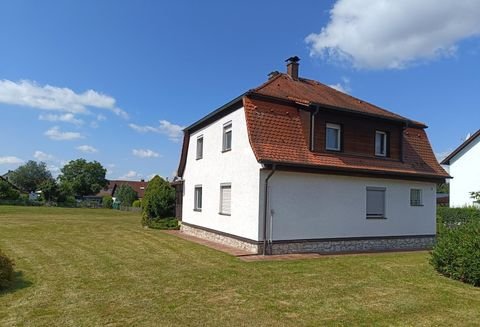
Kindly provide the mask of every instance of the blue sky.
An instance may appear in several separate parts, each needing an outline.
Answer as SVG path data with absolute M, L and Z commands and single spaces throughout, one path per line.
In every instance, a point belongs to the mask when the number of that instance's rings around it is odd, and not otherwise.
M 147 179 L 153 174 L 171 177 L 178 165 L 181 142 L 181 129 L 240 94 L 264 82 L 269 72 L 276 70 L 285 71 L 284 60 L 293 55 L 301 56 L 300 75 L 337 87 L 353 95 L 400 114 L 427 123 L 429 137 L 435 152 L 440 155 L 452 150 L 469 134 L 480 128 L 480 37 L 480 5 L 473 1 L 404 1 L 387 4 L 383 1 L 342 0 L 336 1 L 303 1 L 295 4 L 290 1 L 121 1 L 16 1 L 0 2 L 0 174 L 30 159 L 46 161 L 54 173 L 67 161 L 79 158 L 100 161 L 109 171 L 108 178 Z

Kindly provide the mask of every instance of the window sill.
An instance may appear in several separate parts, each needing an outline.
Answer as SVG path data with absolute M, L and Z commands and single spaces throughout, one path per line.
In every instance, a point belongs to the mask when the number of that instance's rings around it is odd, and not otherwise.
M 217 214 L 224 216 L 231 216 L 231 214 L 229 213 L 224 213 L 220 212 Z
M 414 207 L 422 207 L 425 205 L 421 204 L 417 205 L 412 205 L 412 204 L 409 206 Z
M 388 218 L 384 216 L 383 216 L 366 216 L 366 219 L 377 219 L 384 220 Z
M 204 158 L 203 157 L 200 157 L 196 158 L 196 160 L 200 160 Z
M 203 211 L 200 209 L 193 209 L 193 211 L 199 212 Z
M 223 153 L 231 151 L 231 147 L 230 149 L 222 149 L 221 153 L 222 152 Z
M 335 149 L 329 148 L 325 148 L 325 151 L 330 152 L 337 152 L 335 153 L 341 152 L 341 149 Z

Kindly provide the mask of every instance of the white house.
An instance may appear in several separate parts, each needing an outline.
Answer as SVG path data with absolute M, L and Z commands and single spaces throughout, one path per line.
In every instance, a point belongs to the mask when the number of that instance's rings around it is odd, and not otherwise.
M 298 77 L 298 57 L 289 58 L 287 73 L 272 72 L 266 83 L 241 95 L 185 129 L 183 146 L 177 178 L 177 212 L 181 219 L 183 232 L 248 250 L 253 253 L 344 252 L 427 248 L 432 245 L 436 232 L 436 183 L 443 182 L 448 175 L 436 161 L 422 123 L 408 119 L 333 89 L 316 81 Z
M 480 131 L 479 129 L 440 163 L 444 165 L 448 165 L 450 174 L 453 178 L 450 182 L 450 207 L 457 207 L 470 206 L 474 204 L 473 200 L 471 197 L 470 192 L 476 192 L 480 191 Z

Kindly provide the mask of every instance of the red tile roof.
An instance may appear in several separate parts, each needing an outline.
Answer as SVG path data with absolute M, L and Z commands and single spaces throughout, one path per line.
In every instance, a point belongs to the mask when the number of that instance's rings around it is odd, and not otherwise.
M 148 182 L 142 181 L 135 181 L 115 180 L 110 180 L 108 185 L 97 194 L 97 196 L 114 196 L 116 190 L 122 185 L 128 185 L 132 187 L 137 194 L 139 198 L 143 198 L 144 196 L 145 191 L 148 185 Z

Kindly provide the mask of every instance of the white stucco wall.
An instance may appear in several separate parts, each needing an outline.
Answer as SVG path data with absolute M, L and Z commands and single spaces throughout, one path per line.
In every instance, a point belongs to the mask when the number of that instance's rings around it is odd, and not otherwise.
M 318 238 L 385 236 L 422 235 L 435 234 L 436 230 L 435 216 L 436 212 L 436 185 L 432 183 L 327 175 L 296 173 L 277 171 L 270 180 L 269 185 L 270 213 L 273 209 L 273 240 L 284 240 Z M 366 219 L 366 186 L 381 187 L 386 187 L 386 219 Z M 410 207 L 410 188 L 419 188 L 423 190 L 423 206 L 415 207 Z M 268 172 L 262 172 L 262 183 Z
M 477 137 L 476 139 L 456 155 L 454 159 L 450 161 L 450 168 L 449 173 L 454 178 L 450 180 L 450 206 L 455 207 L 460 207 L 469 205 L 473 205 L 473 200 L 470 196 L 470 192 L 476 191 L 480 191 L 480 137 Z
M 184 176 L 183 218 L 184 222 L 220 231 L 258 241 L 259 211 L 259 183 L 260 165 L 257 161 L 251 148 L 248 137 L 244 109 L 239 109 L 204 128 L 191 134 L 190 139 Z M 220 183 L 231 183 L 231 216 L 219 215 L 220 195 Z M 222 153 L 222 145 L 223 125 L 230 121 L 232 122 L 232 150 Z M 201 212 L 194 211 L 194 187 L 201 184 L 203 191 L 203 207 Z M 203 158 L 196 161 L 196 143 L 199 135 L 203 135 Z

